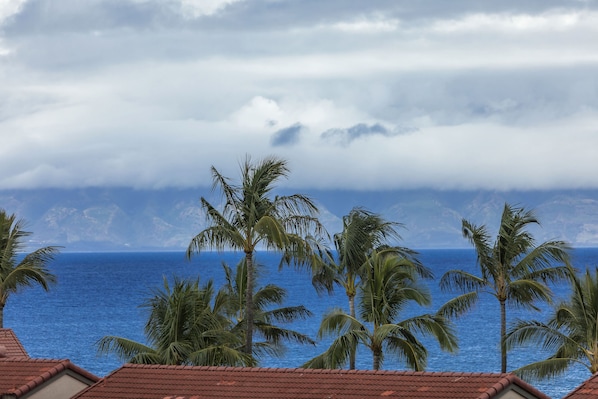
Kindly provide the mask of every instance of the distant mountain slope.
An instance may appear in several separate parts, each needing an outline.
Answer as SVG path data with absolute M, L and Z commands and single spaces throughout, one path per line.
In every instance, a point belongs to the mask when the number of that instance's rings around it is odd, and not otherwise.
M 207 196 L 216 204 L 219 197 L 210 197 L 210 189 L 160 190 L 138 190 L 122 188 L 89 188 L 76 189 L 0 190 L 0 207 L 28 221 L 28 229 L 33 232 L 31 246 L 62 245 L 65 251 L 180 250 L 186 248 L 192 236 L 203 228 L 204 221 L 199 201 L 201 195 Z M 382 192 L 338 191 L 314 191 L 296 190 L 313 198 L 319 205 L 321 212 L 320 218 L 331 233 L 340 231 L 343 217 L 356 205 L 381 214 L 388 219 L 402 223 L 405 228 L 402 232 L 404 245 L 414 248 L 460 248 L 470 246 L 461 236 L 461 219 L 466 218 L 477 224 L 486 224 L 491 231 L 496 227 L 505 202 L 534 208 L 542 224 L 542 228 L 533 231 L 538 240 L 563 239 L 576 246 L 598 246 L 598 191 L 492 192 L 469 192 L 418 190 Z

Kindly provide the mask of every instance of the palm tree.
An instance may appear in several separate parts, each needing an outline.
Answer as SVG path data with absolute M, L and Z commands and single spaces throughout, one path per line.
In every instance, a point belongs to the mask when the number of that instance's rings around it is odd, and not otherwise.
M 22 252 L 25 248 L 25 238 L 33 233 L 23 230 L 25 222 L 21 220 L 17 220 L 14 214 L 8 215 L 5 210 L 0 209 L 0 328 L 3 328 L 3 314 L 5 306 L 10 295 L 18 293 L 22 288 L 35 285 L 41 286 L 44 290 L 48 291 L 50 285 L 56 281 L 55 276 L 49 271 L 48 266 L 58 252 L 58 247 L 50 246 L 38 249 L 22 257 Z
M 532 363 L 514 371 L 526 379 L 542 379 L 562 375 L 572 364 L 583 364 L 591 374 L 598 372 L 598 267 L 593 274 L 588 269 L 582 278 L 575 276 L 572 281 L 572 292 L 568 301 L 564 301 L 555 307 L 553 314 L 546 323 L 535 321 L 520 321 L 516 322 L 507 336 L 506 343 L 508 348 L 524 344 L 534 344 L 554 353 L 546 359 Z
M 244 338 L 229 331 L 229 321 L 222 314 L 227 304 L 224 295 L 214 296 L 212 280 L 200 288 L 198 280 L 182 280 L 175 277 L 172 289 L 165 277 L 163 290 L 154 289 L 152 296 L 140 306 L 149 310 L 149 316 L 145 328 L 148 345 L 117 336 L 105 336 L 97 342 L 99 354 L 114 353 L 124 361 L 143 364 L 192 365 L 210 365 L 214 366 L 225 365 L 237 366 L 244 365 L 253 365 L 252 359 L 240 351 Z
M 328 250 L 322 250 L 324 262 L 314 262 L 315 268 L 313 276 L 313 284 L 319 292 L 325 290 L 332 291 L 335 284 L 343 288 L 348 300 L 349 314 L 352 318 L 356 318 L 355 307 L 355 298 L 363 278 L 360 274 L 362 266 L 373 252 L 384 248 L 388 250 L 392 248 L 399 255 L 412 261 L 422 276 L 430 277 L 431 273 L 417 260 L 415 252 L 398 246 L 391 247 L 388 242 L 400 240 L 400 236 L 397 231 L 401 224 L 387 221 L 379 215 L 366 210 L 360 207 L 355 207 L 343 219 L 343 228 L 341 232 L 335 234 L 333 238 L 336 253 L 336 257 Z M 349 369 L 355 369 L 355 354 L 351 354 L 349 362 Z
M 568 245 L 562 241 L 549 241 L 536 245 L 533 236 L 525 228 L 539 223 L 532 211 L 505 204 L 496 241 L 492 242 L 485 226 L 477 226 L 466 220 L 462 222 L 463 235 L 471 242 L 477 254 L 477 263 L 481 272 L 480 276 L 461 270 L 450 270 L 443 275 L 440 282 L 441 288 L 445 290 L 459 290 L 464 293 L 450 302 L 444 310 L 454 316 L 458 316 L 471 308 L 477 301 L 480 293 L 488 293 L 498 300 L 500 307 L 500 336 L 501 370 L 504 374 L 507 369 L 507 349 L 505 345 L 506 329 L 506 304 L 537 310 L 536 301 L 551 302 L 551 291 L 546 283 L 568 278 L 572 270 L 569 263 Z
M 392 353 L 405 362 L 409 368 L 420 371 L 426 368 L 427 350 L 417 335 L 434 337 L 443 350 L 453 351 L 457 350 L 457 341 L 450 322 L 441 314 L 426 314 L 399 320 L 401 314 L 409 304 L 414 303 L 423 307 L 431 304 L 431 298 L 428 290 L 421 285 L 418 268 L 409 260 L 391 251 L 373 252 L 363 265 L 361 273 L 368 276 L 359 288 L 359 298 L 360 320 L 336 308 L 324 317 L 319 330 L 319 337 L 333 335 L 337 336 L 327 351 L 307 362 L 303 367 L 318 368 L 339 368 L 348 362 L 360 343 L 371 351 L 373 358 L 373 369 L 378 370 L 382 364 L 386 353 Z
M 260 247 L 282 251 L 281 265 L 293 261 L 299 264 L 307 261 L 311 251 L 309 243 L 305 238 L 311 234 L 320 235 L 323 229 L 316 216 L 317 208 L 310 198 L 299 194 L 270 197 L 276 181 L 287 176 L 289 172 L 286 161 L 271 156 L 254 165 L 248 156 L 241 170 L 241 185 L 234 185 L 212 166 L 213 189 L 220 188 L 225 201 L 222 213 L 202 197 L 201 204 L 205 211 L 209 226 L 196 235 L 191 241 L 187 250 L 187 258 L 206 249 L 224 250 L 228 249 L 244 251 L 247 268 L 246 296 L 245 303 L 246 335 L 244 352 L 252 355 L 254 314 L 253 293 L 254 270 L 253 261 L 254 252 Z
M 303 306 L 277 307 L 283 303 L 286 297 L 286 290 L 273 284 L 269 284 L 255 290 L 253 297 L 254 309 L 254 332 L 265 340 L 260 342 L 254 342 L 253 348 L 255 357 L 259 357 L 263 353 L 281 355 L 284 348 L 283 341 L 289 341 L 297 343 L 315 345 L 314 341 L 307 336 L 296 331 L 284 328 L 274 323 L 286 323 L 307 318 L 313 314 Z M 220 291 L 227 305 L 225 312 L 231 323 L 231 331 L 240 336 L 244 336 L 246 327 L 245 313 L 246 309 L 245 302 L 246 295 L 247 265 L 246 259 L 242 259 L 237 265 L 234 272 L 228 265 L 223 264 L 225 275 L 225 284 Z M 256 278 L 258 274 L 260 265 L 256 265 Z

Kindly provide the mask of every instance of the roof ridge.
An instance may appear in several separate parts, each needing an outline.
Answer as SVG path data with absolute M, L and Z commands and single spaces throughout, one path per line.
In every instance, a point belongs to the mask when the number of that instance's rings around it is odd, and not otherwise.
M 47 362 L 62 362 L 66 361 L 70 362 L 70 359 L 66 358 L 65 359 L 47 358 L 41 358 L 19 357 L 9 357 L 11 358 L 6 358 L 0 359 L 0 361 L 7 362 L 36 362 L 40 363 Z
M 60 361 L 54 366 L 35 377 L 22 386 L 14 389 L 13 393 L 18 397 L 25 394 L 45 382 L 49 380 L 56 375 L 62 371 L 67 369 L 70 362 L 68 359 Z M 32 360 L 38 360 L 37 358 Z
M 296 367 L 297 368 L 287 367 L 255 367 L 233 366 L 203 366 L 181 365 L 148 364 L 126 363 L 122 367 L 126 368 L 149 369 L 193 369 L 211 371 L 228 371 L 251 372 L 274 372 L 291 373 L 296 372 L 322 374 L 380 374 L 403 375 L 421 375 L 466 377 L 470 376 L 474 377 L 483 376 L 500 377 L 505 378 L 514 374 L 511 373 L 485 372 L 449 371 L 424 371 L 402 370 L 396 370 L 346 369 L 316 369 Z
M 566 395 L 562 398 L 565 399 L 575 396 L 577 392 L 579 392 L 583 389 L 585 389 L 586 384 L 590 383 L 594 378 L 598 378 L 598 372 L 594 373 L 593 373 L 591 377 L 587 379 L 582 382 Z
M 269 399 L 298 397 L 297 392 L 311 392 L 304 397 L 314 398 L 319 397 L 376 398 L 399 397 L 425 399 L 437 398 L 445 394 L 450 399 L 465 397 L 481 399 L 493 399 L 508 392 L 512 392 L 539 399 L 549 399 L 548 397 L 509 373 L 445 371 L 380 370 L 313 369 L 297 368 L 217 366 L 153 365 L 126 364 L 75 397 L 80 398 L 113 398 L 115 392 L 127 391 L 130 397 L 177 399 L 199 398 L 199 391 L 213 398 L 248 397 L 245 393 L 263 390 L 263 397 Z M 467 396 L 462 396 L 463 392 L 467 392 Z M 154 397 L 148 392 L 155 392 Z
M 22 351 L 23 356 L 9 356 L 12 357 L 29 357 L 29 355 L 14 331 L 12 329 L 8 328 L 0 328 L 0 334 L 10 339 L 9 343 L 17 347 L 17 348 L 21 353 Z M 7 349 L 9 349 L 8 346 Z
M 101 379 L 88 371 L 74 364 L 68 359 L 56 359 L 34 358 L 8 358 L 6 359 L 1 359 L 0 362 L 9 363 L 36 364 L 46 364 L 50 363 L 51 367 L 39 374 L 23 385 L 15 388 L 11 390 L 17 397 L 31 391 L 40 385 L 49 380 L 63 371 L 70 370 L 91 381 L 94 383 Z
M 494 397 L 507 388 L 510 384 L 516 385 L 523 389 L 528 391 L 534 395 L 539 399 L 551 399 L 551 398 L 536 388 L 520 378 L 516 374 L 512 373 L 500 373 L 504 376 L 485 392 L 480 395 L 477 399 L 489 399 Z

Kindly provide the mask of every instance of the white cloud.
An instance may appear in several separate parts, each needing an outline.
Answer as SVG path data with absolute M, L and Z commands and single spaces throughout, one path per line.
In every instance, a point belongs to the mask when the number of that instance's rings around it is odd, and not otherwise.
M 487 33 L 491 31 L 506 33 L 510 35 L 518 35 L 522 33 L 538 33 L 547 32 L 551 33 L 569 31 L 580 29 L 592 31 L 598 31 L 598 13 L 593 11 L 552 10 L 539 14 L 513 14 L 509 13 L 491 14 L 478 13 L 466 15 L 457 19 L 439 20 L 432 25 L 432 29 L 441 33 L 463 33 L 482 32 Z
M 28 0 L 0 0 L 0 26 L 2 26 L 4 22 L 13 16 L 19 13 L 24 5 Z
M 330 28 L 353 33 L 370 33 L 391 32 L 396 31 L 399 27 L 399 20 L 395 18 L 388 18 L 383 15 L 374 15 L 369 17 L 363 16 L 359 17 L 350 21 L 345 21 L 333 23 Z
M 4 54 L 0 69 L 0 188 L 45 185 L 129 185 L 137 187 L 183 186 L 208 184 L 210 164 L 235 175 L 239 161 L 248 153 L 255 158 L 273 153 L 290 159 L 293 174 L 288 184 L 324 188 L 520 188 L 598 187 L 598 161 L 590 152 L 597 147 L 598 95 L 595 90 L 598 56 L 592 47 L 598 37 L 597 11 L 570 10 L 461 12 L 409 18 L 391 7 L 360 5 L 335 14 L 327 0 L 320 14 L 309 8 L 293 8 L 293 16 L 283 13 L 293 2 L 251 1 L 234 10 L 231 2 L 161 3 L 154 0 L 131 0 L 126 7 L 97 0 L 94 17 L 100 22 L 92 28 L 74 18 L 57 19 L 42 7 L 24 7 L 0 38 L 14 51 Z M 290 145 L 273 146 L 273 136 L 292 127 L 298 129 Z M 334 131 L 338 140 L 324 140 L 323 132 Z M 188 19 L 163 12 L 181 12 L 185 6 Z
M 260 129 L 265 130 L 284 123 L 283 118 L 284 117 L 283 112 L 275 101 L 261 96 L 255 96 L 249 103 L 245 105 L 233 115 L 233 119 L 238 126 L 253 129 Z
M 184 16 L 188 18 L 198 18 L 204 16 L 209 16 L 215 14 L 226 7 L 235 3 L 241 2 L 245 0 L 180 0 L 181 10 Z
M 12 17 L 18 14 L 27 0 L 0 0 L 0 29 Z M 11 48 L 4 43 L 2 37 L 0 37 L 0 57 L 8 55 L 12 52 Z

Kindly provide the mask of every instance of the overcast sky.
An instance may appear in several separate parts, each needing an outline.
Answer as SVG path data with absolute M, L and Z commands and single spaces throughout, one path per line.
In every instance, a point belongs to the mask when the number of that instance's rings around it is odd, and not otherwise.
M 210 166 L 235 179 L 246 153 L 256 159 L 273 154 L 288 160 L 292 171 L 287 185 L 299 188 L 392 189 L 415 188 L 454 189 L 559 189 L 598 188 L 598 0 L 511 0 L 495 1 L 433 0 L 0 0 L 0 188 L 126 186 L 141 188 L 194 187 L 210 184 Z

